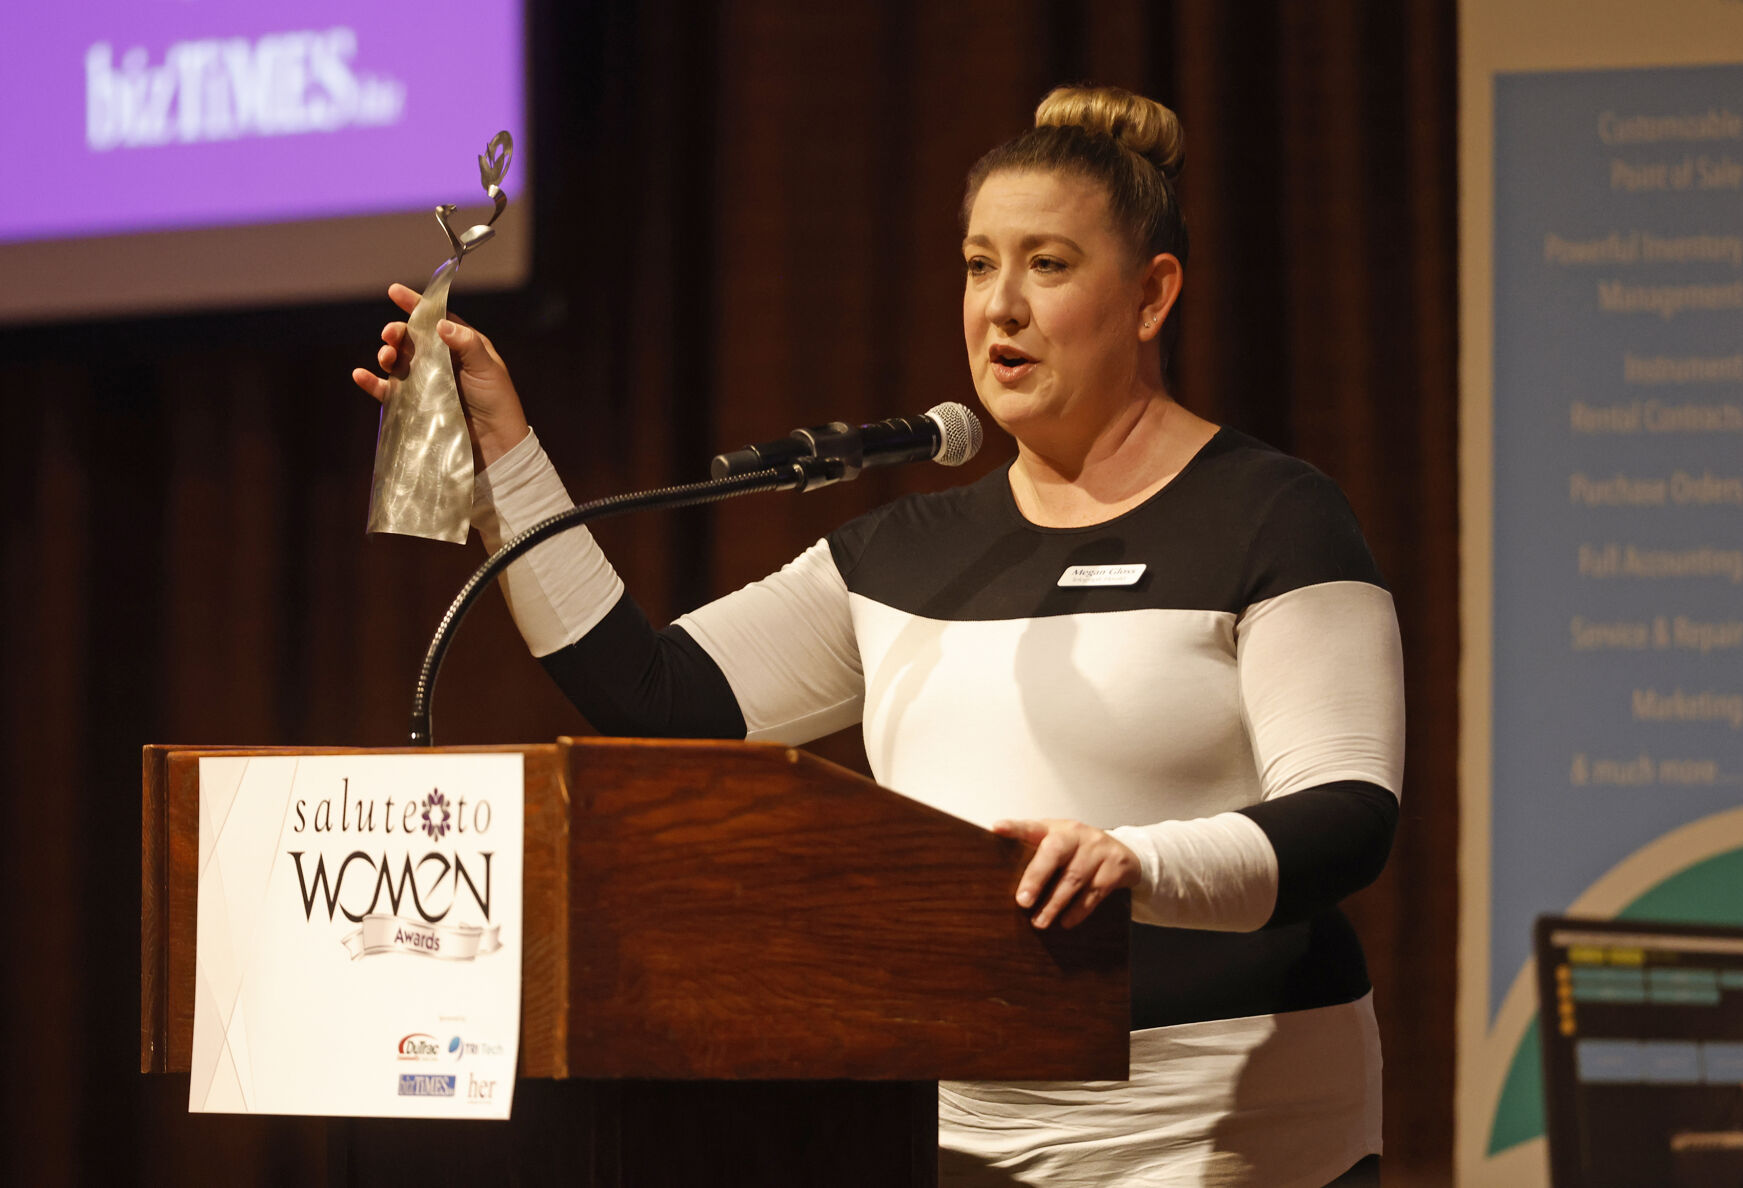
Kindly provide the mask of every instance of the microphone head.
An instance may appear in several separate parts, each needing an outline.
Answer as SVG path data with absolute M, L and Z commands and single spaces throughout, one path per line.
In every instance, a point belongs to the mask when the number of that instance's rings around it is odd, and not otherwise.
M 956 466 L 964 464 L 978 453 L 983 441 L 982 426 L 971 410 L 959 402 L 945 402 L 930 409 L 923 415 L 939 427 L 941 438 L 939 449 L 933 460 L 944 466 Z

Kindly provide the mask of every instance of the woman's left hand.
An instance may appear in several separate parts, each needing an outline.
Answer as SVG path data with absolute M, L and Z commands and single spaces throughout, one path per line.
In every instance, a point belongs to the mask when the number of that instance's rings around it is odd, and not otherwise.
M 1036 928 L 1046 928 L 1057 918 L 1063 928 L 1071 928 L 1082 922 L 1114 889 L 1137 886 L 1141 876 L 1140 862 L 1130 849 L 1104 831 L 1074 820 L 1053 819 L 1045 820 L 998 820 L 991 831 L 1038 847 L 1023 875 L 1015 897 L 1019 907 L 1030 908 L 1052 880 L 1053 893 L 1031 919 Z

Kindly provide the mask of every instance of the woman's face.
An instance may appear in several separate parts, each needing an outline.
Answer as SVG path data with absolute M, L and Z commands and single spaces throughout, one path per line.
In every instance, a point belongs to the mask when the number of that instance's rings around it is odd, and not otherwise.
M 975 198 L 963 247 L 966 274 L 963 305 L 965 342 L 977 392 L 991 417 L 1021 441 L 1045 450 L 1054 443 L 1065 448 L 1095 434 L 1130 403 L 1145 349 L 1151 351 L 1156 327 L 1142 328 L 1147 315 L 1158 323 L 1155 286 L 1146 279 L 1150 272 L 1109 222 L 1106 194 L 1099 185 L 1073 175 L 1044 172 L 998 172 L 986 178 Z

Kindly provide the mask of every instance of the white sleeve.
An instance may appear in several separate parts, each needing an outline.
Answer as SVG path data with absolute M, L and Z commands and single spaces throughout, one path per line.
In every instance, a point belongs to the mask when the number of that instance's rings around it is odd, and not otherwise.
M 1237 652 L 1243 709 L 1265 800 L 1338 780 L 1357 780 L 1381 786 L 1397 796 L 1401 790 L 1404 748 L 1404 678 L 1401 646 L 1394 602 L 1386 589 L 1362 581 L 1339 581 L 1305 586 L 1251 605 L 1237 621 Z
M 1306 586 L 1249 606 L 1237 622 L 1237 655 L 1242 707 L 1265 801 L 1339 781 L 1362 781 L 1399 794 L 1404 748 L 1403 667 L 1395 609 L 1389 592 L 1366 582 L 1345 581 Z M 1264 926 L 1278 905 L 1279 861 L 1271 839 L 1254 819 L 1238 811 L 1205 818 L 1117 828 L 1111 834 L 1135 852 L 1142 879 L 1134 894 L 1134 918 L 1145 923 L 1243 932 Z
M 718 664 L 735 694 L 751 740 L 802 743 L 859 722 L 863 712 L 864 678 L 851 616 L 847 587 L 826 541 L 822 539 L 776 573 L 681 617 L 677 622 Z
M 1109 833 L 1132 850 L 1140 865 L 1140 884 L 1133 890 L 1132 915 L 1139 923 L 1223 931 L 1254 931 L 1268 922 L 1276 901 L 1278 870 L 1276 855 L 1259 824 L 1235 811 L 1204 818 L 1166 821 L 1146 826 L 1120 826 Z
M 623 593 L 623 583 L 584 526 L 558 535 L 510 564 L 500 582 L 512 616 L 533 656 L 544 657 L 580 639 L 607 614 Z M 493 552 L 522 531 L 575 505 L 531 429 L 525 438 L 475 478 L 472 517 L 487 550 Z

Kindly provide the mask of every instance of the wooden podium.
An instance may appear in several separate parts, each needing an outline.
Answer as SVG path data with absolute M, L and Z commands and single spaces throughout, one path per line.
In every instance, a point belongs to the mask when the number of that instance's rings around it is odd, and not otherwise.
M 481 1175 L 537 1183 L 542 1169 L 578 1185 L 660 1188 L 665 1185 L 926 1185 L 936 1182 L 936 1081 L 1125 1079 L 1128 1067 L 1127 895 L 1120 892 L 1076 930 L 1037 932 L 1012 899 L 1029 851 L 801 751 L 766 744 L 576 738 L 545 745 L 451 748 L 466 751 L 519 751 L 526 757 L 522 1025 L 515 1119 L 511 1124 L 353 1121 L 332 1142 L 345 1180 L 408 1183 L 420 1177 L 405 1140 L 439 1127 L 442 1171 L 466 1166 L 470 1147 Z M 187 1073 L 192 1050 L 199 755 L 357 753 L 343 749 L 145 747 L 143 765 L 141 1071 Z

